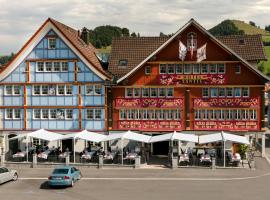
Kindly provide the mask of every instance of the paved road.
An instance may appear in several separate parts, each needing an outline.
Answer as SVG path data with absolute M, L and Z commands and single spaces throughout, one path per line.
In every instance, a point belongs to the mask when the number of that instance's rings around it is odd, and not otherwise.
M 138 170 L 124 169 L 105 169 L 101 170 L 91 169 L 83 169 L 84 178 L 75 184 L 74 188 L 62 188 L 52 189 L 48 188 L 45 178 L 52 169 L 18 169 L 21 179 L 16 182 L 10 182 L 0 186 L 0 199 L 15 200 L 58 200 L 63 199 L 67 200 L 72 199 L 84 200 L 88 199 L 93 200 L 104 200 L 108 199 L 113 200 L 153 199 L 157 200 L 182 199 L 189 199 L 193 200 L 198 199 L 202 200 L 206 199 L 231 200 L 236 199 L 255 200 L 260 199 L 265 200 L 270 198 L 269 186 L 270 184 L 270 171 L 269 166 L 263 159 L 257 159 L 257 170 L 253 171 L 245 170 L 217 170 L 213 171 L 206 169 L 185 169 L 171 170 L 167 169 L 159 170 L 142 169 Z

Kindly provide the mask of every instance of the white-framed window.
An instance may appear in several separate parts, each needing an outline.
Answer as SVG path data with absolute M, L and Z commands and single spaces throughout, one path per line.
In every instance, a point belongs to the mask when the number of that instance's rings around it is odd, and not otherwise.
M 14 85 L 13 88 L 13 95 L 20 95 L 21 91 L 21 86 L 18 85 Z
M 142 88 L 142 97 L 149 97 L 149 88 Z
M 234 111 L 234 119 L 236 120 L 240 120 L 241 118 L 241 110 L 238 109 Z
M 211 120 L 215 120 L 216 118 L 216 114 L 215 110 L 209 110 L 209 114 L 208 112 L 209 116 L 210 121 Z
M 57 110 L 55 109 L 50 109 L 49 111 L 50 115 L 50 119 L 57 119 Z
M 166 64 L 160 64 L 159 71 L 160 74 L 167 74 L 167 69 Z
M 4 110 L 6 111 L 5 114 L 5 119 L 13 119 L 13 109 L 7 108 L 9 109 Z
M 53 71 L 58 72 L 62 71 L 61 70 L 61 67 L 60 62 L 54 62 L 53 65 Z
M 225 74 L 225 64 L 217 64 L 218 72 L 220 74 Z
M 42 109 L 41 115 L 42 113 L 41 118 L 44 119 L 49 119 L 49 110 L 47 109 Z
M 204 74 L 208 74 L 209 72 L 209 65 L 207 64 L 201 64 L 201 73 Z
M 14 95 L 12 96 L 17 96 L 21 94 L 21 86 L 17 85 L 7 85 L 5 86 L 5 90 L 4 94 L 8 96 Z
M 128 111 L 127 109 L 127 119 L 130 120 L 134 119 L 134 115 L 133 110 L 129 109 Z
M 201 115 L 202 113 L 202 117 L 200 117 L 204 120 L 207 120 L 208 118 L 208 110 L 202 110 Z
M 190 64 L 184 64 L 184 74 L 191 74 L 192 70 L 192 65 Z
M 86 85 L 86 95 L 94 95 L 94 85 Z
M 165 110 L 159 110 L 158 120 L 159 118 L 159 120 L 163 120 L 167 117 L 164 116 L 166 115 Z
M 93 120 L 94 118 L 94 109 L 87 109 L 86 112 L 86 119 L 90 119 Z
M 39 109 L 33 109 L 33 119 L 40 119 L 41 117 L 41 110 Z
M 141 110 L 134 110 L 134 119 L 136 120 L 140 120 L 141 118 Z
M 167 118 L 165 119 L 170 120 L 172 120 L 174 118 L 174 114 L 173 110 L 167 110 Z
M 218 89 L 216 88 L 210 88 L 210 93 L 211 97 L 217 97 L 218 95 Z
M 159 97 L 166 97 L 166 88 L 159 88 Z
M 220 110 L 220 115 L 219 119 L 222 120 L 226 119 L 225 118 L 225 110 Z
M 61 120 L 65 119 L 65 110 L 63 109 L 57 109 L 56 112 L 56 117 L 57 119 L 61 119 Z
M 127 118 L 126 114 L 126 110 L 121 110 L 119 111 L 120 113 L 120 120 L 125 120 Z
M 209 88 L 202 88 L 202 97 L 204 98 L 208 98 L 209 96 Z
M 131 88 L 126 88 L 126 97 L 133 97 L 133 89 Z
M 176 64 L 175 66 L 175 70 L 176 74 L 183 74 L 183 65 L 181 64 Z
M 38 69 L 35 71 L 39 72 L 43 72 L 44 70 L 44 62 L 38 62 L 36 63 L 37 67 L 36 69 Z
M 257 120 L 257 111 L 253 109 L 251 110 L 249 110 L 250 121 L 251 120 Z
M 216 74 L 217 72 L 217 65 L 215 64 L 210 64 L 210 74 Z
M 200 64 L 193 64 L 193 74 L 200 74 Z
M 226 110 L 226 120 L 233 120 L 233 110 Z
M 249 118 L 249 111 L 245 109 L 243 110 L 242 111 L 242 120 L 248 120 Z
M 71 109 L 66 109 L 66 113 L 65 118 L 68 119 L 73 119 L 73 110 Z
M 36 85 L 33 86 L 33 92 L 32 90 L 34 96 L 35 95 L 40 95 L 41 93 L 41 89 L 40 91 L 41 87 L 42 86 Z
M 174 88 L 167 88 L 167 95 L 165 96 L 169 97 L 173 97 L 174 95 Z
M 181 118 L 181 112 L 178 108 L 176 111 L 175 109 L 175 118 L 176 120 L 180 120 Z
M 45 62 L 45 71 L 47 72 L 51 72 L 52 70 L 52 62 Z
M 13 95 L 13 88 L 12 90 L 13 86 L 11 85 L 6 85 L 5 88 L 5 95 Z
M 195 119 L 196 120 L 200 120 L 201 118 L 201 110 L 195 110 L 195 114 L 194 112 L 195 116 L 194 117 Z
M 174 74 L 175 72 L 175 68 L 174 64 L 168 64 L 167 71 L 168 74 Z
M 145 75 L 150 75 L 151 73 L 151 66 L 146 66 L 145 69 Z
M 225 88 L 218 88 L 218 96 L 221 97 L 225 97 Z
M 100 109 L 95 109 L 95 118 L 96 120 L 100 120 L 102 117 L 102 110 Z
M 152 120 L 156 120 L 157 118 L 157 114 L 156 110 L 149 110 L 150 114 L 149 112 L 150 118 Z
M 72 85 L 67 85 L 65 86 L 66 88 L 66 95 L 72 95 L 73 93 L 73 89 Z
M 95 85 L 94 89 L 95 87 L 95 95 L 101 95 L 102 91 L 102 86 L 100 85 Z
M 135 88 L 133 89 L 134 95 L 133 93 L 134 97 L 140 97 L 141 93 L 140 95 L 141 92 L 141 89 L 139 88 Z
M 21 109 L 13 109 L 13 113 L 14 111 L 13 115 L 13 119 L 20 119 L 21 117 Z
M 143 120 L 145 120 L 150 119 L 149 115 L 148 110 L 142 110 L 142 114 Z
M 42 85 L 41 88 L 41 94 L 44 95 L 48 95 L 49 93 L 49 86 L 47 85 Z
M 235 74 L 241 74 L 241 66 L 240 65 L 236 65 L 235 68 Z
M 197 48 L 197 34 L 193 32 L 191 32 L 187 34 L 187 45 L 188 51 L 191 51 L 193 49 L 194 52 Z
M 56 38 L 48 38 L 48 49 L 56 49 Z
M 237 88 L 239 87 L 235 88 L 234 89 L 234 96 L 237 97 L 241 97 L 241 88 Z
M 65 95 L 65 85 L 57 85 L 57 95 Z
M 150 88 L 150 97 L 157 97 L 158 96 L 158 92 L 156 91 L 159 89 L 155 88 Z
M 249 88 L 248 87 L 244 87 L 243 89 L 242 87 L 242 96 L 245 97 L 249 97 Z
M 226 88 L 226 96 L 229 97 L 233 97 L 233 88 Z
M 67 72 L 68 70 L 68 62 L 62 62 L 61 64 L 61 68 L 63 72 Z

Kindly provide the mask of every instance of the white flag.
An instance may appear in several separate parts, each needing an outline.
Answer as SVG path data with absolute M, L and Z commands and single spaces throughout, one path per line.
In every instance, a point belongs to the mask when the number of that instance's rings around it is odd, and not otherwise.
M 179 59 L 183 61 L 184 61 L 185 58 L 187 53 L 187 49 L 185 45 L 180 41 L 179 42 Z
M 203 46 L 197 49 L 197 62 L 201 62 L 202 60 L 206 59 L 206 44 L 203 45 Z

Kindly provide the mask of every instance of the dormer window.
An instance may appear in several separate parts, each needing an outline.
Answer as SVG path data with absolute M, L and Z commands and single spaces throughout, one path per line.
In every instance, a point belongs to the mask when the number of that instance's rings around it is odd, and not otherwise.
M 48 38 L 48 48 L 51 49 L 56 49 L 56 38 Z
M 187 47 L 190 52 L 191 49 L 196 50 L 197 48 L 197 34 L 193 32 L 191 32 L 187 34 Z
M 120 60 L 119 59 L 118 67 L 121 67 L 126 68 L 128 63 L 128 60 L 124 59 Z

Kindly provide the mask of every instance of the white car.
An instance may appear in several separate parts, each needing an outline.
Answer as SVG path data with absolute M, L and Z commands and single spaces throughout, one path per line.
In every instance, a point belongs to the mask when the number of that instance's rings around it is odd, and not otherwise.
M 0 184 L 7 182 L 13 180 L 11 181 L 16 181 L 18 178 L 18 174 L 16 170 L 10 170 L 4 167 L 0 167 Z

